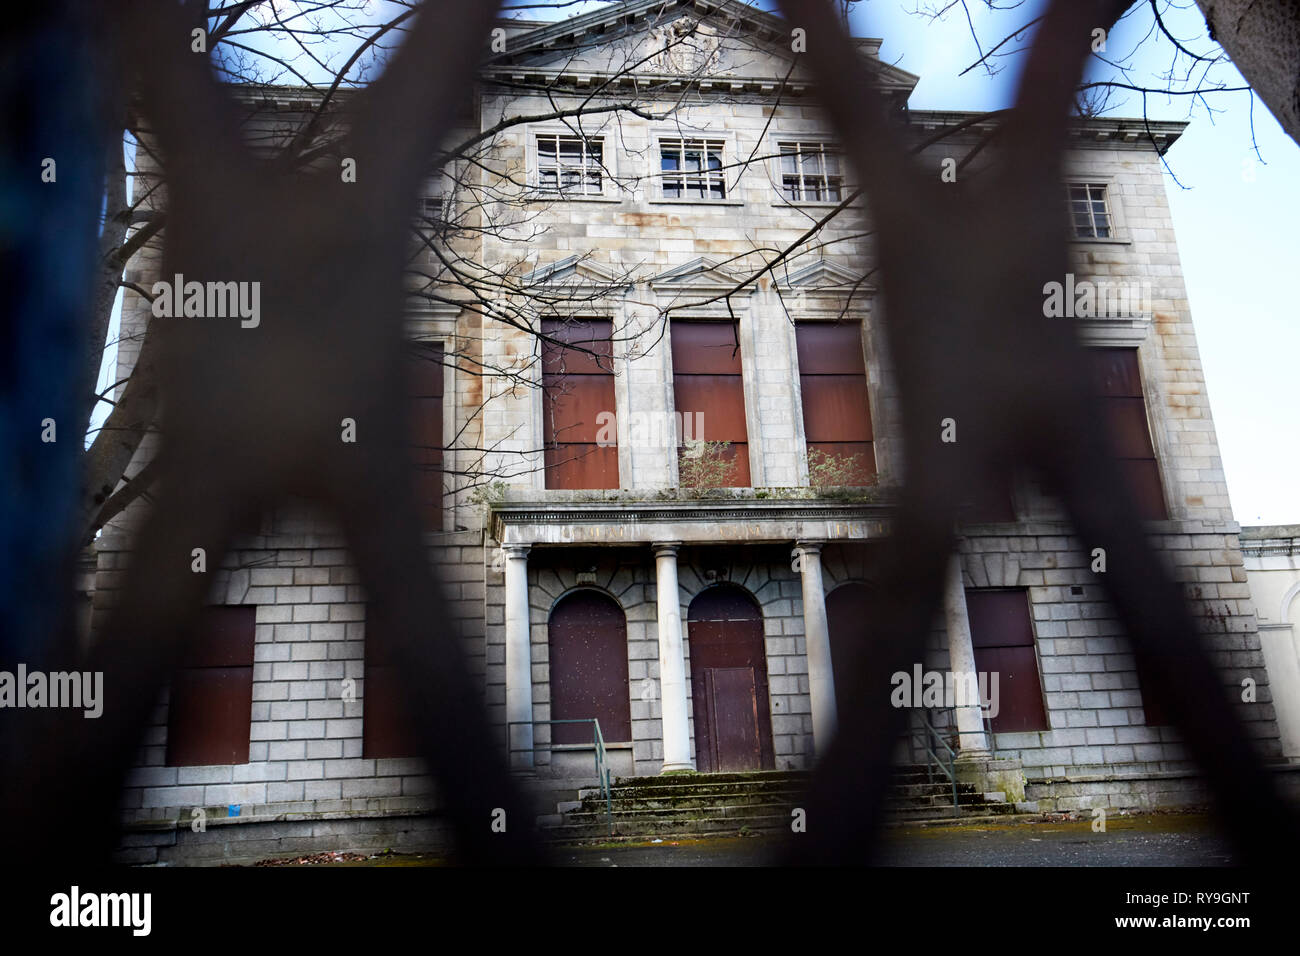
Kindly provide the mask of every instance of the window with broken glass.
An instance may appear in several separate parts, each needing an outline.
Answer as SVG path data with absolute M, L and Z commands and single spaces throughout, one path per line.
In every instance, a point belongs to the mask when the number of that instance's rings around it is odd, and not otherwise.
M 1077 239 L 1098 238 L 1111 238 L 1113 233 L 1110 214 L 1107 203 L 1106 186 L 1102 184 L 1072 183 L 1067 185 L 1067 203 L 1069 207 L 1072 236 Z
M 603 144 L 599 138 L 587 138 L 572 135 L 546 134 L 537 136 L 537 150 L 538 188 L 543 191 L 565 195 L 604 195 L 603 161 Z
M 790 202 L 840 202 L 842 198 L 842 181 L 840 158 L 834 147 L 821 143 L 797 142 L 782 142 L 778 144 L 782 194 Z
M 665 139 L 660 141 L 660 148 L 663 198 L 721 200 L 726 198 L 726 187 L 723 171 L 723 140 L 691 139 Z

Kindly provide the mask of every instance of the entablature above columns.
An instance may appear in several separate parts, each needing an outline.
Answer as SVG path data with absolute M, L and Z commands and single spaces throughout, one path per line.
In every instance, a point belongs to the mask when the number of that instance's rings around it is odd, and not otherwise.
M 863 541 L 886 538 L 893 508 L 880 504 L 848 504 L 840 502 L 751 500 L 742 502 L 625 502 L 512 502 L 493 504 L 490 523 L 494 539 L 507 548 L 520 545 L 567 546 L 576 544 L 649 545 L 670 541 L 686 544 L 759 543 Z

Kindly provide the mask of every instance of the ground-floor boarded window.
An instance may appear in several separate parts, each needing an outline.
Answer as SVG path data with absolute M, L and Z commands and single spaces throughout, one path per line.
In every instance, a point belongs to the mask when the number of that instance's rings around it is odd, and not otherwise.
M 990 721 L 994 733 L 1047 730 L 1048 726 L 1036 656 L 1034 635 L 1027 594 L 1024 589 L 974 589 L 965 591 L 977 672 L 988 674 L 988 687 L 992 693 L 993 675 L 997 674 L 998 712 Z
M 248 763 L 252 701 L 253 666 L 256 607 L 251 605 L 206 607 L 195 634 L 188 640 L 181 666 L 173 676 L 169 697 L 166 764 L 172 766 L 232 765 Z
M 367 758 L 400 758 L 420 756 L 421 750 L 415 726 L 406 701 L 407 691 L 393 646 L 390 631 L 374 605 L 369 605 L 367 611 L 364 645 L 365 664 L 363 691 L 363 756 Z
M 1172 721 L 1165 708 L 1150 689 L 1153 685 L 1152 672 L 1154 668 L 1160 666 L 1155 660 L 1136 651 L 1135 655 L 1138 680 L 1146 726 L 1171 726 Z

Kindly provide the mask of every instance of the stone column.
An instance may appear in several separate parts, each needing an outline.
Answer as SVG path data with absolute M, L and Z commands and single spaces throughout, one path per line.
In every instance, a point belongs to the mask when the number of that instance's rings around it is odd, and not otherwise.
M 506 712 L 511 768 L 525 769 L 533 767 L 533 734 L 531 649 L 527 573 L 528 546 L 508 545 L 503 548 L 505 555 L 505 620 Z
M 820 557 L 821 543 L 799 541 L 796 545 L 801 573 L 805 638 L 815 750 L 818 756 L 824 754 L 835 732 L 837 721 L 837 712 L 830 642 Z
M 677 552 L 681 542 L 666 542 L 655 544 L 658 637 L 661 711 L 664 762 L 661 772 L 696 769 L 691 760 L 682 626 L 678 595 Z
M 976 675 L 976 666 L 961 570 L 961 556 L 955 551 L 950 557 L 947 567 L 944 588 L 944 610 L 948 641 L 950 670 L 955 675 Z M 988 758 L 990 754 L 983 724 L 982 709 L 978 701 L 954 707 L 959 735 L 958 757 L 965 759 Z

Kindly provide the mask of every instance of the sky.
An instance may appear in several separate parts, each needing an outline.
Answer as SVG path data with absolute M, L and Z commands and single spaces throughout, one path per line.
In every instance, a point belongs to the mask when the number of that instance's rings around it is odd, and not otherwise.
M 1234 515 L 1241 524 L 1300 524 L 1300 386 L 1300 309 L 1290 288 L 1291 270 L 1300 269 L 1300 146 L 1287 137 L 1265 107 L 1248 92 L 1222 92 L 1202 98 L 1151 96 L 1145 106 L 1151 118 L 1189 120 L 1191 125 L 1167 153 L 1166 189 Z M 921 77 L 909 103 L 917 109 L 982 110 L 1010 105 L 1021 56 L 1007 57 L 994 77 L 979 68 L 958 75 L 978 58 L 972 25 L 985 50 L 1038 13 L 1043 0 L 1026 0 L 1010 9 L 990 12 L 982 0 L 968 0 L 971 23 L 960 5 L 939 20 L 914 13 L 936 5 L 926 0 L 861 0 L 851 14 L 854 35 L 882 38 L 881 58 Z M 1108 36 L 1106 56 L 1114 58 L 1135 50 L 1132 75 L 1140 85 L 1158 86 L 1157 75 L 1167 68 L 1173 48 L 1164 38 L 1143 39 L 1152 25 L 1147 4 L 1141 4 Z M 1191 0 L 1179 0 L 1161 13 L 1167 28 L 1194 52 L 1211 51 L 1203 19 Z M 524 9 L 518 14 L 526 19 L 555 19 L 604 4 L 583 3 L 556 10 Z M 1219 64 L 1210 75 L 1214 86 L 1247 86 L 1231 64 Z M 1136 93 L 1109 109 L 1110 116 L 1141 116 L 1143 103 Z M 112 382 L 112 349 L 101 376 L 101 388 Z M 1251 113 L 1258 156 L 1252 148 Z M 775 4 L 762 0 L 757 5 L 770 10 Z

